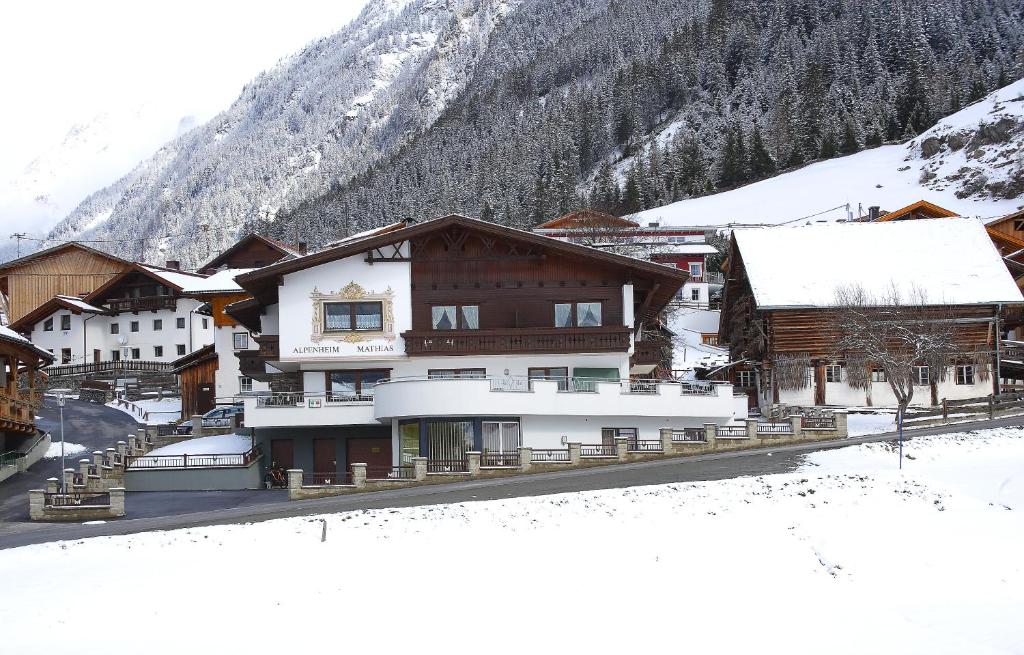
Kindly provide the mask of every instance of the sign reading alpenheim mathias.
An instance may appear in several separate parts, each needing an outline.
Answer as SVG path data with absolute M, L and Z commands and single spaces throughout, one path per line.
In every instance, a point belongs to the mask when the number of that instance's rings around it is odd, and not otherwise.
M 344 354 L 343 348 L 339 345 L 313 345 L 311 346 L 298 346 L 292 349 L 292 353 L 296 355 L 307 354 Z M 390 344 L 384 345 L 355 345 L 355 351 L 358 353 L 366 353 L 395 352 L 394 346 Z

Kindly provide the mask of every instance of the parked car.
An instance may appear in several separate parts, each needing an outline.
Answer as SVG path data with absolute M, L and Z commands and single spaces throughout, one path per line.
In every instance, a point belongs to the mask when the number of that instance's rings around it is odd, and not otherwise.
M 207 428 L 218 428 L 230 426 L 232 417 L 242 417 L 244 410 L 244 406 L 238 405 L 223 407 L 218 407 L 211 410 L 202 415 L 202 427 Z M 191 418 L 178 424 L 176 431 L 179 434 L 190 434 L 193 430 L 193 424 Z

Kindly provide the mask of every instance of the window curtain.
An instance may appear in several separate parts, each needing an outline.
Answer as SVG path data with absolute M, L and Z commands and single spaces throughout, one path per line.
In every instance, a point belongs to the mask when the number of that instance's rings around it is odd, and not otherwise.
M 345 303 L 330 303 L 324 305 L 325 321 L 325 330 L 352 330 L 349 304 Z
M 452 330 L 456 328 L 456 308 L 453 306 L 434 306 L 432 309 L 432 321 L 433 329 L 438 330 Z
M 362 330 L 367 330 L 382 329 L 382 307 L 380 303 L 360 303 L 356 305 L 356 328 Z
M 474 305 L 461 307 L 462 329 L 479 329 L 479 307 Z
M 571 305 L 567 304 L 555 304 L 555 327 L 572 327 L 571 310 Z
M 601 326 L 601 307 L 600 303 L 577 303 L 577 324 L 581 327 Z

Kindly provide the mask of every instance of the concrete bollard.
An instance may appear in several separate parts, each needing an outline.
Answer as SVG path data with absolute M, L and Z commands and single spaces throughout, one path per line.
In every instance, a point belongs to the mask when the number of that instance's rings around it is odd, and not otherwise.
M 46 493 L 57 493 L 59 488 L 59 479 L 55 477 L 51 477 L 46 480 Z
M 29 490 L 29 512 L 31 520 L 43 520 L 45 517 L 45 491 L 41 489 Z
M 616 437 L 614 440 L 616 454 L 618 461 L 626 461 L 628 454 L 628 440 L 624 437 Z
M 848 413 L 844 410 L 838 410 L 834 412 L 836 428 L 836 437 L 844 438 L 848 437 Z
M 569 442 L 567 446 L 569 453 L 570 465 L 575 466 L 579 466 L 582 460 L 581 451 L 582 444 L 578 442 Z
M 757 418 L 745 418 L 745 425 L 747 438 L 753 441 L 758 438 L 758 422 L 759 422 Z
M 673 429 L 665 427 L 660 429 L 660 437 L 663 453 L 668 454 L 672 453 L 674 451 L 673 442 Z
M 287 486 L 289 490 L 302 488 L 302 479 L 303 471 L 300 469 L 288 469 L 286 473 L 287 477 Z
M 800 439 L 802 436 L 802 415 L 794 415 L 789 417 L 793 434 L 793 439 Z
M 352 474 L 352 484 L 358 488 L 362 488 L 366 486 L 367 468 L 367 463 L 352 463 L 350 466 Z
M 194 415 L 191 417 L 192 433 L 192 437 L 199 437 L 203 436 L 202 415 Z
M 113 517 L 122 517 L 126 515 L 125 506 L 125 489 L 120 487 L 116 487 L 109 490 L 110 498 L 110 512 Z
M 414 470 L 414 476 L 416 481 L 425 481 L 427 478 L 427 457 L 414 457 L 412 459 Z
M 466 453 L 468 473 L 472 476 L 477 476 L 480 474 L 481 460 L 481 453 L 477 451 L 469 451 Z
M 705 441 L 710 445 L 716 443 L 717 431 L 717 425 L 713 423 L 705 423 L 704 426 L 705 437 Z
M 531 470 L 532 464 L 532 447 L 524 447 L 520 446 L 518 450 L 519 454 L 520 467 L 520 471 L 525 472 Z

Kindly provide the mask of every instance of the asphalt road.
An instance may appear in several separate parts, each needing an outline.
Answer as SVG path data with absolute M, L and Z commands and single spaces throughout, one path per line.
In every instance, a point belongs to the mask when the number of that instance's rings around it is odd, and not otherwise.
M 26 522 L 0 524 L 0 549 L 50 541 L 220 524 L 253 522 L 285 517 L 357 510 L 487 500 L 676 482 L 703 481 L 792 471 L 803 462 L 805 453 L 863 443 L 894 440 L 894 434 L 887 433 L 838 441 L 786 445 L 773 448 L 714 454 L 537 474 L 381 491 L 295 502 L 280 500 L 263 492 L 243 492 L 235 506 L 223 507 L 224 497 L 215 494 L 166 494 L 129 494 L 126 503 L 130 518 L 101 524 L 34 524 Z M 912 437 L 985 428 L 1024 425 L 1024 417 L 1017 417 L 919 429 L 912 431 Z M 140 503 L 163 505 L 165 515 L 172 505 L 193 511 L 171 515 L 139 517 Z
M 79 459 L 91 456 L 92 451 L 113 447 L 118 440 L 124 440 L 139 427 L 135 419 L 123 412 L 99 404 L 67 399 L 64 411 L 64 430 L 66 442 L 87 446 L 86 452 L 72 456 L 66 457 L 66 467 L 77 469 Z M 42 459 L 25 472 L 17 474 L 0 484 L 0 521 L 28 521 L 27 490 L 45 488 L 47 478 L 61 476 L 61 461 L 59 457 L 52 459 Z M 59 409 L 55 398 L 45 396 L 43 404 L 37 414 L 37 426 L 45 431 L 50 431 L 53 443 L 60 443 Z

